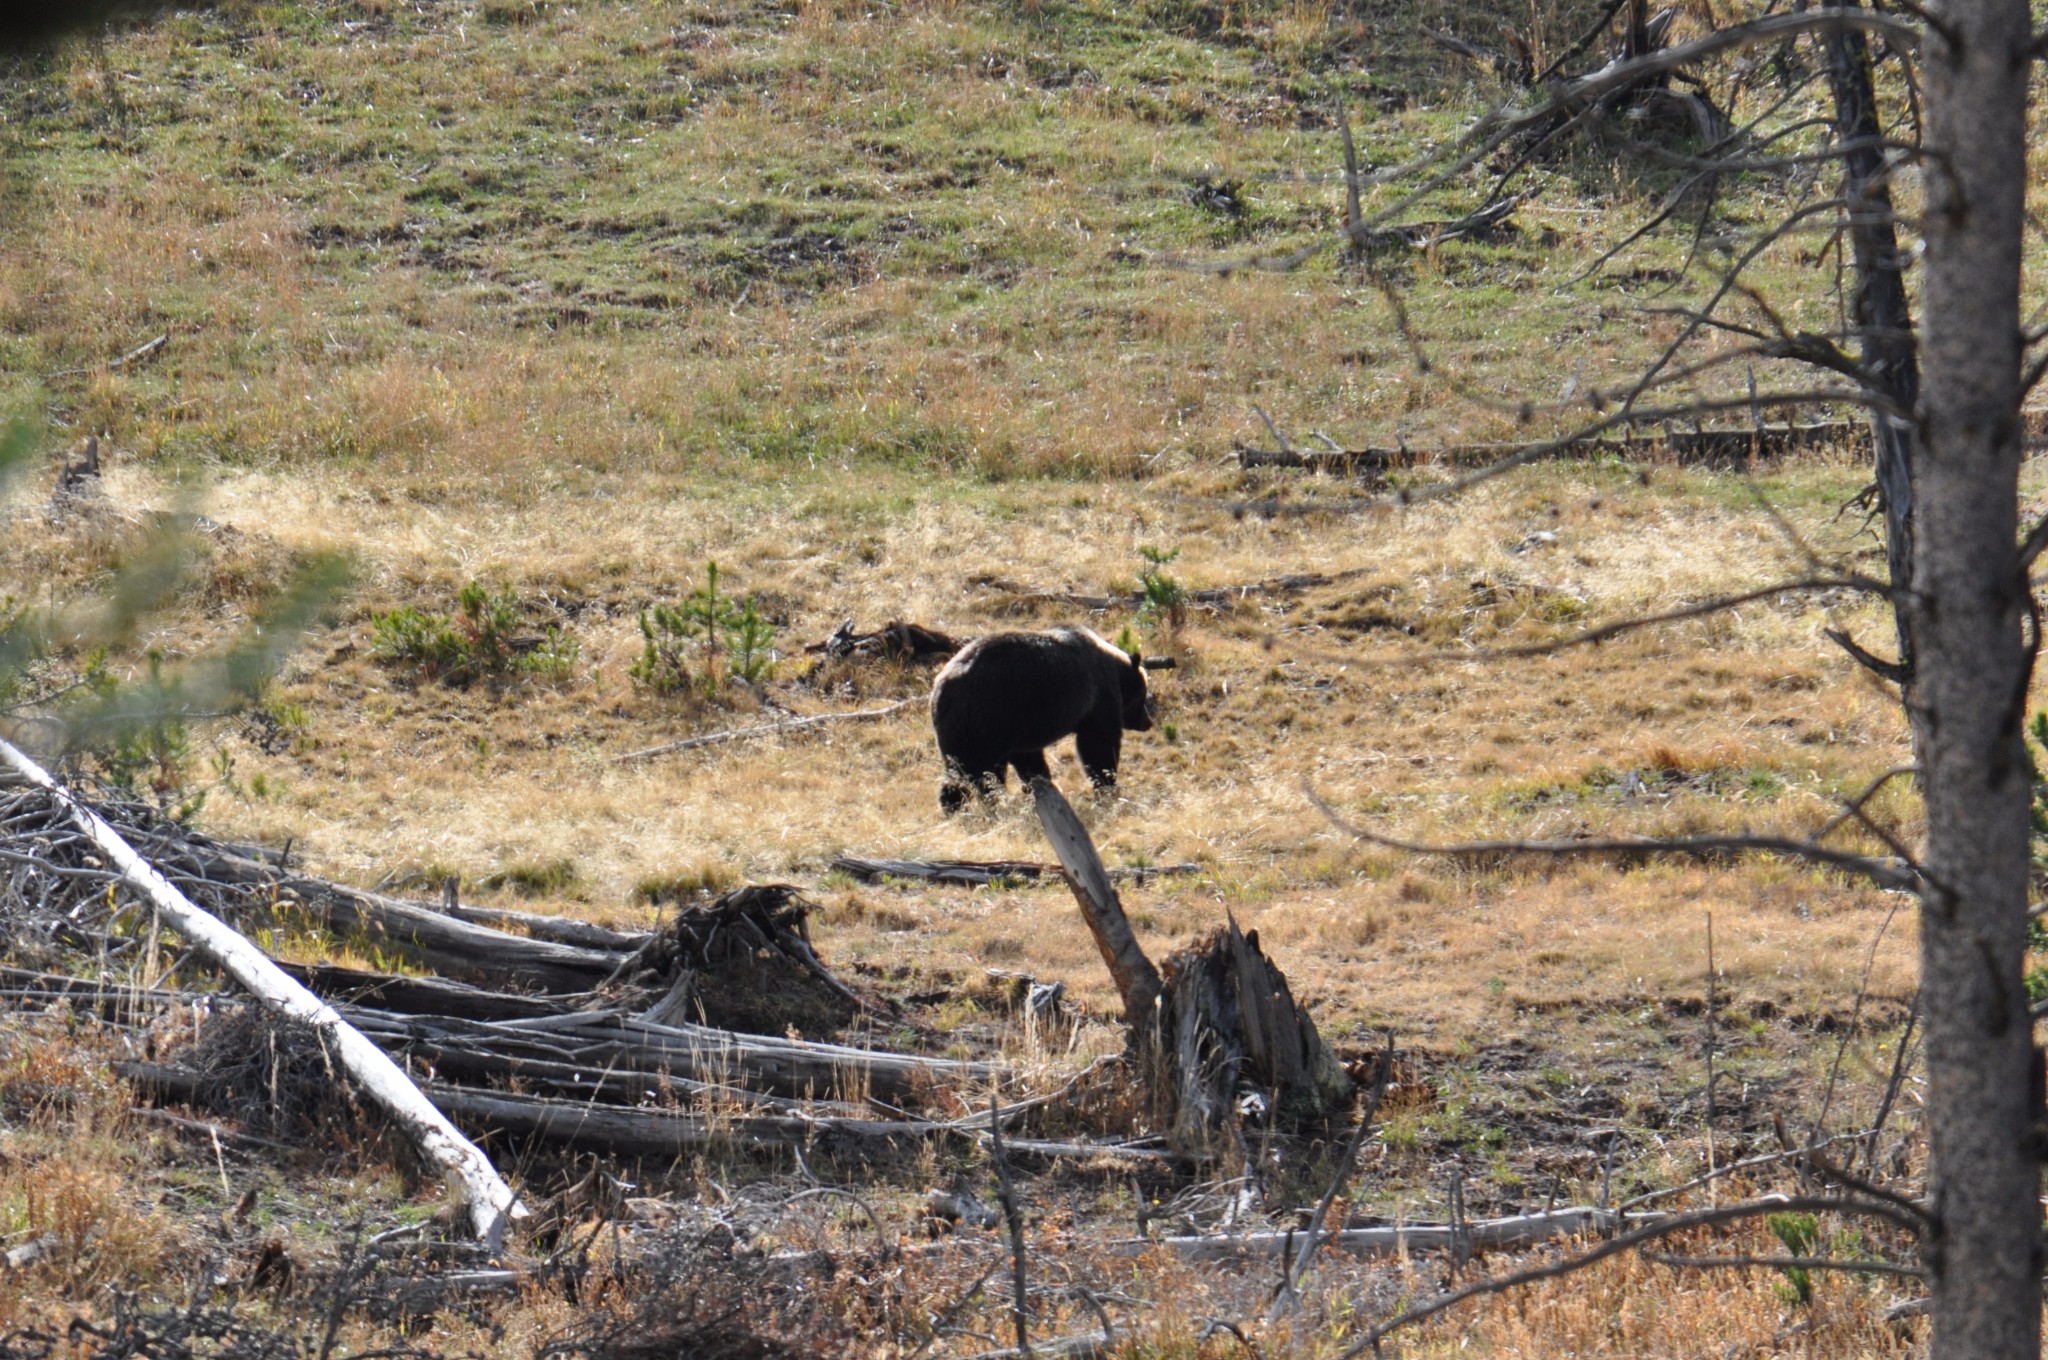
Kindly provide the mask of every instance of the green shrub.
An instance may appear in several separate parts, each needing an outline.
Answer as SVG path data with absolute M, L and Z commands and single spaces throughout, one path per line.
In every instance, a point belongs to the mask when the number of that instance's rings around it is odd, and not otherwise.
M 1169 635 L 1176 633 L 1185 621 L 1188 593 L 1184 585 L 1163 569 L 1179 557 L 1180 548 L 1169 550 L 1146 544 L 1138 550 L 1148 565 L 1139 572 L 1140 617 L 1152 627 Z
M 538 644 L 522 644 L 515 633 L 523 613 L 520 598 L 508 587 L 495 592 L 476 580 L 458 590 L 452 615 L 427 613 L 409 606 L 376 615 L 372 621 L 372 655 L 378 660 L 459 685 L 479 678 L 526 674 L 558 679 L 568 676 L 580 654 L 580 646 L 559 627 L 550 624 Z
M 773 647 L 777 629 L 760 611 L 754 596 L 739 600 L 721 592 L 721 571 L 716 561 L 707 562 L 705 583 L 674 605 L 658 603 L 641 613 L 639 620 L 644 642 L 641 658 L 628 669 L 633 682 L 657 695 L 675 695 L 695 689 L 712 698 L 729 678 L 757 684 L 771 676 L 776 659 Z

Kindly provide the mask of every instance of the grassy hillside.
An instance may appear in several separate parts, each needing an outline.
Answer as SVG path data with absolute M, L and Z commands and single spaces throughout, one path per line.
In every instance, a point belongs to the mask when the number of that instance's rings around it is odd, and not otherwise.
M 892 5 L 344 0 L 224 7 L 0 69 L 0 404 L 43 420 L 52 450 L 106 434 L 105 499 L 53 515 L 46 476 L 15 488 L 0 552 L 0 599 L 58 604 L 104 587 L 165 508 L 205 512 L 192 581 L 111 662 L 126 677 L 229 636 L 313 553 L 348 553 L 355 584 L 250 716 L 200 726 L 160 781 L 216 831 L 283 842 L 330 877 L 424 886 L 456 873 L 473 899 L 643 926 L 676 887 L 793 880 L 824 904 L 820 954 L 963 1051 L 1001 1050 L 1057 1084 L 1114 1042 L 1112 988 L 1063 890 L 865 886 L 827 869 L 832 854 L 1045 859 L 1024 800 L 946 820 L 921 705 L 883 721 L 622 763 L 618 756 L 697 733 L 923 695 L 929 672 L 806 656 L 842 620 L 911 619 L 962 634 L 1077 618 L 1178 660 L 1158 681 L 1167 728 L 1127 743 L 1123 789 L 1081 807 L 1112 865 L 1197 865 L 1126 895 L 1155 956 L 1233 916 L 1259 935 L 1349 1057 L 1395 1033 L 1419 1074 L 1371 1146 L 1354 1195 L 1360 1213 L 1439 1218 L 1453 1167 L 1474 1214 L 1617 1196 L 1688 1180 L 1707 1153 L 1703 1082 L 1713 1046 L 1719 1159 L 1775 1148 L 1774 1117 L 1803 1131 L 1839 1064 L 1828 1127 L 1853 1128 L 1882 1089 L 1915 976 L 1905 899 L 1787 860 L 1603 862 L 1417 857 L 1361 846 L 1313 806 L 1421 840 L 1816 828 L 1906 752 L 1898 707 L 1821 636 L 1842 625 L 1881 650 L 1884 616 L 1848 593 L 1793 596 L 1556 655 L 1502 661 L 1487 652 L 1879 555 L 1849 502 L 1868 479 L 1852 452 L 1827 450 L 1759 473 L 1609 461 L 1538 465 L 1449 501 L 1339 515 L 1245 513 L 1245 501 L 1342 499 L 1341 482 L 1235 466 L 1234 442 L 1269 442 L 1256 407 L 1298 437 L 1419 446 L 1524 435 L 1566 419 L 1518 408 L 1624 378 L 1673 336 L 1688 234 L 1658 233 L 1588 280 L 1576 276 L 1652 211 L 1677 172 L 1604 144 L 1546 162 L 1508 232 L 1356 264 L 1328 254 L 1291 273 L 1188 268 L 1308 243 L 1341 214 L 1339 99 L 1373 167 L 1442 142 L 1500 91 L 1416 33 L 1428 26 L 1557 57 L 1597 7 L 1505 13 L 1469 6 L 917 1 Z M 115 1041 L 22 1031 L 0 1097 L 34 1116 L 1 1137 L 0 1229 L 41 1232 L 63 1211 L 36 1189 L 40 1160 L 80 1145 L 81 1220 L 124 1247 L 0 1282 L 0 1322 L 103 1309 L 115 1277 L 169 1297 L 167 1243 L 251 1258 L 261 1244 L 217 1225 L 245 1190 L 334 1259 L 350 1212 L 421 1217 L 434 1202 L 366 1135 L 335 1165 L 205 1155 L 143 1131 L 103 1067 Z M 1817 1355 L 1891 1345 L 1884 1288 L 1831 1280 L 1806 1314 L 1748 1278 L 1682 1291 L 1635 1262 L 1496 1313 L 1470 1340 L 1487 1352 L 1729 1354 L 1808 1326 Z M 665 696 L 634 682 L 642 611 L 700 588 L 710 561 L 777 626 L 778 666 L 759 688 Z M 471 581 L 508 593 L 517 632 L 558 631 L 557 664 L 456 684 L 388 658 L 392 611 L 447 612 Z M 1270 1333 L 1267 1354 L 1322 1356 L 1437 1268 L 1344 1266 L 1315 1334 Z M 1158 1354 L 1224 1355 L 1229 1338 L 1196 1342 L 1202 1305 L 1234 1317 L 1255 1303 L 1151 1261 Z M 1196 604 L 1184 616 L 1020 598 L 1015 588 L 1122 595 L 1149 569 L 1197 591 L 1318 573 L 1309 585 Z M 1123 1182 L 1046 1179 L 1030 1189 L 1038 1228 L 1090 1242 L 1133 1213 Z M 1069 1046 L 1049 1045 L 992 1000 L 989 967 L 1065 981 L 1090 1018 Z M 1836 261 L 1825 241 L 1792 238 L 1762 266 L 1793 324 L 1825 324 Z M 742 1157 L 643 1174 L 648 1202 L 711 1203 L 717 1185 L 784 1185 L 793 1167 Z M 427 1334 L 451 1348 L 521 1344 L 568 1322 L 559 1300 L 526 1297 Z M 824 1169 L 864 1180 L 889 1232 L 910 1231 L 922 1192 L 984 1162 Z M 1762 176 L 1732 186 L 1737 216 L 1761 222 L 1801 186 Z M 1919 806 L 1895 783 L 1869 809 L 1909 839 Z M 1456 216 L 1478 202 L 1480 179 L 1446 185 L 1416 216 Z M 1321 1189 L 1314 1160 L 1288 1168 L 1267 1209 Z M 935 1314 L 973 1275 L 903 1285 Z M 90 660 L 59 646 L 35 677 L 54 690 Z

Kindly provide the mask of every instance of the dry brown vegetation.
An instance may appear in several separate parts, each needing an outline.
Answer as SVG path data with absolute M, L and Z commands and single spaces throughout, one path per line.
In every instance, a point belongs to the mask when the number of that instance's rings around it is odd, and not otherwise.
M 842 620 L 913 619 L 959 635 L 1079 617 L 984 584 L 1129 592 L 1154 545 L 1190 589 L 1325 572 L 1332 583 L 1191 610 L 1176 629 L 1122 610 L 1082 620 L 1177 657 L 1157 678 L 1167 730 L 1131 739 L 1119 794 L 1079 805 L 1111 866 L 1199 865 L 1124 894 L 1155 957 L 1234 916 L 1259 936 L 1347 1057 L 1394 1033 L 1412 1065 L 1359 1172 L 1356 1213 L 1439 1219 L 1453 1166 L 1475 1214 L 1681 1183 L 1703 1163 L 1707 1046 L 1715 1048 L 1719 1158 L 1775 1148 L 1774 1115 L 1803 1132 L 1839 1059 L 1829 1128 L 1852 1129 L 1876 1101 L 1915 977 L 1907 900 L 1784 858 L 1458 861 L 1361 847 L 1314 809 L 1311 790 L 1356 822 L 1419 840 L 1811 829 L 1906 754 L 1898 705 L 1821 637 L 1829 625 L 1881 640 L 1884 616 L 1849 594 L 1802 595 L 1522 661 L 1480 654 L 1806 573 L 1808 551 L 1852 565 L 1882 557 L 1844 505 L 1868 477 L 1846 451 L 1744 474 L 1666 465 L 1542 464 L 1448 502 L 1349 516 L 1236 514 L 1246 498 L 1339 496 L 1340 485 L 1227 465 L 1258 401 L 1288 427 L 1415 445 L 1514 433 L 1512 398 L 1626 372 L 1669 328 L 1625 309 L 1639 278 L 1563 288 L 1579 260 L 1657 196 L 1655 178 L 1613 158 L 1564 167 L 1506 242 L 1447 246 L 1393 266 L 1438 369 L 1418 376 L 1371 280 L 1339 266 L 1217 279 L 1162 268 L 1160 257 L 1294 241 L 1330 219 L 1328 95 L 1372 103 L 1361 137 L 1382 162 L 1441 134 L 1475 104 L 1468 78 L 1364 10 L 1290 2 L 1123 14 L 1106 5 L 390 5 L 361 0 L 181 16 L 8 77 L 8 237 L 0 253 L 0 367 L 62 375 L 168 333 L 161 358 L 5 391 L 51 416 L 51 445 L 108 430 L 111 464 L 96 508 L 51 516 L 46 479 L 15 487 L 0 544 L 0 595 L 40 605 L 86 599 L 135 555 L 156 510 L 203 510 L 190 583 L 112 660 L 133 675 L 145 646 L 190 656 L 230 634 L 314 553 L 349 554 L 355 583 L 266 694 L 259 714 L 204 725 L 182 777 L 210 789 L 206 827 L 293 845 L 313 871 L 358 883 L 465 881 L 464 898 L 644 926 L 663 890 L 790 879 L 824 903 L 818 948 L 848 978 L 906 1003 L 921 1040 L 1008 1056 L 1052 1086 L 1116 1044 L 1110 983 L 1064 889 L 862 885 L 826 869 L 835 852 L 924 858 L 1047 859 L 1024 799 L 948 821 L 920 706 L 890 719 L 619 764 L 620 755 L 697 732 L 923 694 L 928 671 L 803 656 Z M 110 1316 L 115 1287 L 173 1299 L 200 1258 L 251 1272 L 269 1233 L 296 1233 L 323 1268 L 344 1257 L 351 1215 L 423 1218 L 435 1201 L 367 1131 L 330 1161 L 213 1148 L 135 1116 L 90 1025 L 9 1028 L 0 1054 L 0 1230 L 66 1243 L 49 1262 L 0 1280 L 0 1328 Z M 1502 1355 L 1866 1355 L 1910 1348 L 1914 1326 L 1876 1320 L 1901 1289 L 1831 1276 L 1795 1307 L 1774 1273 L 1687 1275 L 1632 1258 L 1451 1315 L 1415 1345 Z M 1035 1250 L 1076 1277 L 1145 1301 L 1130 1356 L 1226 1356 L 1239 1344 L 1203 1323 L 1258 1313 L 1260 1284 L 1168 1260 L 1090 1257 L 1137 1209 L 1125 1177 L 1075 1172 L 1029 1186 Z M 711 559 L 779 625 L 780 665 L 762 692 L 660 699 L 630 682 L 642 610 L 695 589 Z M 376 657 L 374 618 L 400 606 L 443 611 L 470 580 L 513 591 L 525 630 L 559 626 L 579 650 L 566 672 L 446 684 Z M 813 1346 L 939 1313 L 985 1265 L 995 1240 L 966 1239 L 821 1291 Z M 1325 1265 L 1313 1325 L 1260 1337 L 1266 1355 L 1332 1356 L 1353 1324 L 1445 1279 L 1444 1261 Z M 421 1346 L 524 1353 L 625 1292 L 569 1301 L 540 1289 L 418 1324 Z M 796 1168 L 741 1154 L 641 1174 L 649 1216 L 787 1195 Z M 815 1168 L 866 1188 L 889 1239 L 919 1232 L 921 1195 L 986 1161 L 929 1151 L 892 1166 Z M 1064 981 L 1089 1018 L 1070 1037 L 1026 1031 L 987 968 Z M 1284 1158 L 1266 1205 L 1275 1213 L 1321 1191 L 1326 1148 Z M 1238 180 L 1253 208 L 1243 224 L 1203 214 L 1184 193 L 1195 172 Z M 1918 804 L 1895 784 L 1870 811 L 1910 842 Z M 541 1194 L 576 1176 L 537 1154 L 519 1166 Z M 58 648 L 37 675 L 61 685 L 88 659 Z M 1554 50 L 1574 16 L 1543 12 L 1529 36 Z M 1817 256 L 1802 245 L 1777 267 L 1810 289 Z M 387 1322 L 352 1314 L 350 1345 L 390 1339 Z M 1668 268 L 1684 243 L 1651 242 L 1643 268 Z M 1721 1250 L 1769 1249 L 1761 1230 L 1715 1240 Z

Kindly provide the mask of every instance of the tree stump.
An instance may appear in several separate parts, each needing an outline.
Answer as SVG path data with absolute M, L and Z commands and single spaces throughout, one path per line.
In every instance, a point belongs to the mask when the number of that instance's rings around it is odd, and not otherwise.
M 1210 1147 L 1239 1122 L 1273 1122 L 1292 1129 L 1327 1122 L 1349 1108 L 1356 1090 L 1353 1081 L 1295 998 L 1283 973 L 1261 951 L 1256 930 L 1246 935 L 1230 917 L 1204 941 L 1168 957 L 1163 969 L 1164 988 L 1159 1001 L 1159 1080 L 1171 1082 L 1169 1140 L 1177 1150 L 1191 1153 Z
M 811 1037 L 832 1034 L 845 1025 L 863 1004 L 861 998 L 824 968 L 810 946 L 806 918 L 815 906 L 789 884 L 750 885 L 725 893 L 707 903 L 685 907 L 622 968 L 621 976 L 643 1018 L 665 1024 L 705 1023 L 746 1033 L 780 1035 L 792 1031 Z
M 1245 935 L 1230 918 L 1206 942 L 1172 956 L 1162 975 L 1140 948 L 1090 836 L 1069 804 L 1048 779 L 1035 778 L 1030 783 L 1038 814 L 1121 996 L 1132 1045 L 1153 1106 L 1175 1152 L 1206 1159 L 1235 1140 L 1235 1131 L 1246 1122 L 1296 1128 L 1328 1121 L 1349 1109 L 1356 1087 L 1253 934 Z

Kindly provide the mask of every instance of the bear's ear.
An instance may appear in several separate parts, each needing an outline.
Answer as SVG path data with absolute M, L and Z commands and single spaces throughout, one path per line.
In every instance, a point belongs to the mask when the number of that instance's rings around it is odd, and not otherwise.
M 1132 666 L 1142 674 L 1144 669 L 1142 652 L 1135 647 L 1126 652 Z

